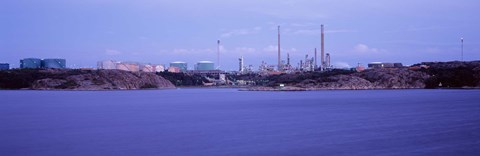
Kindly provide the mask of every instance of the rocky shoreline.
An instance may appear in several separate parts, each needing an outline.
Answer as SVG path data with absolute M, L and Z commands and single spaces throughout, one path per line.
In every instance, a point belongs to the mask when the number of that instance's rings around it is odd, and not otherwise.
M 360 72 L 345 70 L 335 70 L 324 72 L 303 72 L 287 74 L 264 76 L 258 75 L 236 76 L 237 80 L 251 81 L 260 82 L 252 86 L 236 86 L 232 85 L 224 86 L 211 86 L 206 88 L 227 88 L 236 87 L 240 90 L 249 91 L 299 91 L 322 90 L 359 90 L 382 89 L 413 89 L 436 88 L 459 89 L 480 89 L 480 61 L 462 62 L 426 62 L 414 65 L 410 67 L 396 68 L 370 69 Z M 137 72 L 132 72 L 117 70 L 91 70 L 69 69 L 17 69 L 13 70 L 0 71 L 0 89 L 20 89 L 43 90 L 126 90 L 149 89 L 164 89 L 177 88 L 174 84 L 179 82 L 179 80 L 183 80 L 189 84 L 203 84 L 205 78 L 200 75 L 191 75 L 187 76 L 169 75 L 168 80 L 163 77 L 159 73 Z M 179 86 L 191 88 L 205 88 L 205 86 L 191 85 L 179 85 Z

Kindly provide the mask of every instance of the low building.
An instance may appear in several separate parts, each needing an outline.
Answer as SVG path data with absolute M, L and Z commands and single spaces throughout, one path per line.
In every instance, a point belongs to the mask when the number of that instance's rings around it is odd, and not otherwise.
M 402 63 L 392 63 L 376 62 L 372 62 L 368 64 L 368 68 L 371 69 L 389 68 L 400 68 L 404 67 Z
M 10 68 L 8 63 L 0 63 L 0 70 L 9 70 L 9 68 Z

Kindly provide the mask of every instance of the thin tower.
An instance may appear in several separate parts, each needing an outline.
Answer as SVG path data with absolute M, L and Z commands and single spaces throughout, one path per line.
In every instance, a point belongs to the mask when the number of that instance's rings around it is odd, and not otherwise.
M 314 56 L 315 54 L 314 58 L 315 56 L 314 60 L 315 64 L 314 62 L 314 70 L 318 69 L 317 68 L 317 48 L 315 48 L 315 52 Z
M 326 63 L 325 63 L 327 68 L 328 68 L 332 65 L 330 64 L 331 62 L 331 58 L 329 53 L 327 53 L 326 56 Z
M 280 26 L 278 26 L 278 71 L 281 71 L 281 55 L 280 40 Z
M 461 60 L 464 61 L 463 52 L 463 48 L 464 50 L 463 46 L 464 42 L 464 38 L 462 36 L 461 41 Z
M 239 57 L 239 72 L 244 72 L 244 61 L 242 60 L 244 60 L 242 55 L 240 59 Z
M 218 62 L 217 68 L 220 69 L 220 40 L 218 40 L 217 43 L 217 64 Z
M 321 28 L 321 65 L 322 71 L 325 65 L 325 59 L 324 44 L 324 26 L 322 23 Z
M 289 53 L 287 53 L 287 65 L 290 66 L 290 60 Z

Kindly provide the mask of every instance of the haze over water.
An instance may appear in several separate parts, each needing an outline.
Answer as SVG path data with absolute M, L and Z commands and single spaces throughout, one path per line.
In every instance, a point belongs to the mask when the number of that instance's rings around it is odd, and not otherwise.
M 111 91 L 0 91 L 0 155 L 187 155 L 421 155 L 478 155 L 480 151 L 480 90 L 378 90 L 344 91 L 280 92 L 244 92 L 233 89 L 179 89 L 175 90 Z

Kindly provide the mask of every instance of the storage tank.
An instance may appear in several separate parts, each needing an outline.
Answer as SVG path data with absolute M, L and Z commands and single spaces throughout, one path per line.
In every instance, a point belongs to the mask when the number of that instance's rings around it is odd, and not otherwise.
M 179 68 L 181 72 L 185 72 L 187 71 L 187 67 L 188 67 L 186 62 L 176 61 L 177 62 L 172 62 L 170 63 L 170 67 L 177 67 Z
M 149 64 L 145 65 L 143 65 L 141 71 L 146 72 L 155 72 L 155 67 Z
M 20 61 L 20 68 L 24 69 L 25 68 L 41 68 L 42 64 L 42 60 L 37 58 L 26 58 L 21 60 Z
M 42 67 L 45 68 L 49 68 L 62 69 L 66 68 L 66 60 L 64 59 L 45 59 L 43 60 L 42 61 Z
M 0 70 L 9 70 L 9 64 L 7 63 L 0 63 Z
M 106 61 L 101 61 L 97 62 L 97 68 L 100 69 L 116 69 L 116 64 L 119 62 L 110 60 L 104 60 Z
M 199 61 L 196 65 L 196 70 L 214 70 L 214 63 L 210 61 Z
M 120 62 L 122 63 L 117 63 L 116 65 L 116 69 L 127 71 L 136 72 L 140 71 L 140 67 L 138 63 L 134 63 Z
M 162 65 L 156 65 L 155 67 L 155 71 L 158 72 L 164 72 L 165 71 L 165 67 Z

